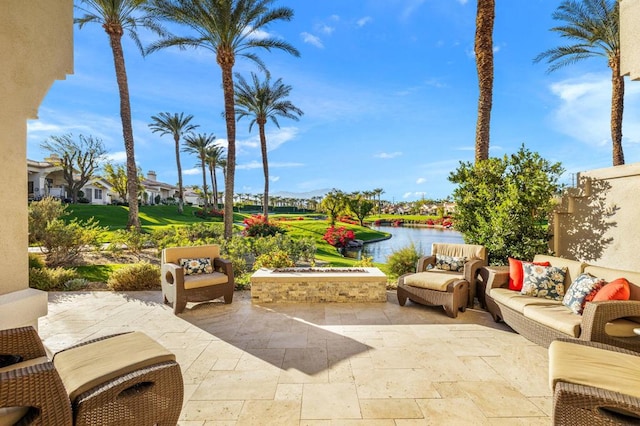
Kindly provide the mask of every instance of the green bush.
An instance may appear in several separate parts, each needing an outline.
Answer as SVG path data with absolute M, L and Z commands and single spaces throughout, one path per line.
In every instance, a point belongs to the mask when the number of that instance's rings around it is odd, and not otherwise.
M 45 268 L 45 263 L 41 256 L 35 253 L 28 253 L 28 264 L 29 268 L 33 268 L 40 269 Z
M 232 262 L 232 264 L 234 275 L 234 279 L 238 280 L 245 274 L 249 273 L 249 269 L 246 261 L 252 257 L 251 244 L 250 239 L 239 236 L 234 236 L 228 240 L 221 239 L 220 243 L 221 247 L 221 257 Z
M 303 260 L 310 262 L 314 260 L 316 249 L 315 242 L 312 237 L 304 237 L 299 239 L 295 239 L 285 234 L 277 234 L 272 236 L 251 238 L 247 238 L 250 242 L 251 250 L 255 257 L 277 251 L 283 251 L 287 252 L 289 256 L 294 263 Z
M 116 230 L 112 235 L 111 242 L 108 247 L 108 250 L 114 253 L 121 251 L 124 245 L 130 253 L 136 256 L 139 256 L 143 249 L 153 245 L 152 236 L 136 229 L 132 229 L 130 230 Z
M 387 259 L 387 264 L 389 272 L 393 275 L 397 277 L 407 273 L 416 272 L 417 262 L 423 255 L 420 250 L 417 249 L 414 243 L 411 244 L 391 253 Z
M 140 263 L 129 265 L 123 268 L 117 270 L 112 273 L 107 282 L 108 288 L 115 291 L 131 291 L 157 289 L 160 285 L 160 269 L 157 265 L 152 265 L 146 262 L 140 262 Z
M 46 197 L 41 200 L 30 203 L 28 210 L 29 244 L 35 244 L 39 243 L 46 233 L 47 225 L 53 221 L 61 218 L 70 214 L 66 211 L 67 206 L 62 204 L 61 201 L 52 197 Z
M 261 255 L 256 258 L 254 265 L 254 270 L 262 268 L 266 268 L 271 269 L 291 267 L 295 266 L 295 264 L 289 256 L 287 252 L 282 250 L 278 250 L 270 253 L 266 253 Z
M 77 291 L 86 288 L 89 283 L 89 281 L 83 278 L 76 278 L 68 281 L 64 283 L 63 288 L 64 290 L 69 291 Z
M 354 267 L 374 267 L 373 258 L 374 257 L 363 255 L 362 255 L 361 259 L 354 264 Z
M 152 243 L 160 250 L 169 247 L 190 246 L 194 245 L 219 244 L 224 231 L 224 225 L 221 223 L 195 223 L 188 226 L 184 226 L 155 230 L 151 235 Z
M 41 268 L 33 267 L 29 269 L 29 285 L 30 287 L 45 291 L 54 291 L 65 290 L 65 284 L 80 277 L 74 269 L 68 269 L 60 267 L 54 268 Z

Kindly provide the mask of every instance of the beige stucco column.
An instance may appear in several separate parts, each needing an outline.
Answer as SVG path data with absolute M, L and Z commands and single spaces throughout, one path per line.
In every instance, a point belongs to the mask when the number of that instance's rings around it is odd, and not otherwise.
M 620 5 L 620 35 L 621 57 L 621 75 L 629 75 L 632 80 L 640 80 L 640 0 L 621 0 Z
M 0 330 L 23 325 L 37 325 L 37 319 L 47 313 L 47 294 L 28 288 L 28 255 L 26 132 L 28 119 L 36 119 L 39 105 L 55 80 L 64 78 L 73 71 L 73 0 L 1 0 L 0 5 L 0 54 L 2 58 L 0 69 L 0 144 L 2 155 L 2 165 L 0 169 L 0 259 Z

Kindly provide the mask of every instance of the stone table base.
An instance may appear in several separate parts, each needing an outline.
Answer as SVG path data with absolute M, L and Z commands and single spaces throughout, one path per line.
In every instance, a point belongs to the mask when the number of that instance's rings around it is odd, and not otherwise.
M 326 268 L 326 272 L 298 272 L 294 271 L 276 272 L 266 269 L 260 269 L 251 276 L 251 295 L 253 303 L 292 302 L 386 302 L 386 294 L 387 276 L 377 268 L 354 268 L 365 272 L 348 272 L 343 268 L 336 268 L 340 271 L 331 272 L 331 268 Z

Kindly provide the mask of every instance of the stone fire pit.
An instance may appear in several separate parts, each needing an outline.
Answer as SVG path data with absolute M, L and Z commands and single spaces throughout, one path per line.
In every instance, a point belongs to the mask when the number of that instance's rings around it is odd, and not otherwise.
M 253 303 L 292 302 L 386 302 L 386 294 L 387 276 L 377 268 L 285 268 L 277 270 L 261 269 L 255 272 L 251 278 L 251 294 Z

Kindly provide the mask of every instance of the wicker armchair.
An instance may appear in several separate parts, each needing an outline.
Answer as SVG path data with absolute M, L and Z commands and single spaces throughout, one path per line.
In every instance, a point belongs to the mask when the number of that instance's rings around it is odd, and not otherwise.
M 89 341 L 56 353 L 50 362 L 47 357 L 46 351 L 36 331 L 31 326 L 16 329 L 0 330 L 0 353 L 19 357 L 18 362 L 0 367 L 0 424 L 41 425 L 103 425 L 107 424 L 130 425 L 156 424 L 161 425 L 175 425 L 179 419 L 183 398 L 183 383 L 180 367 L 175 360 L 175 356 L 152 339 L 138 332 L 115 335 Z
M 640 353 L 605 344 L 567 339 L 558 339 L 549 345 L 549 374 L 550 386 L 554 394 L 553 409 L 554 425 L 640 425 L 640 388 L 638 384 L 640 377 Z
M 398 280 L 397 293 L 399 304 L 404 307 L 407 299 L 419 304 L 442 306 L 449 317 L 456 318 L 459 311 L 465 312 L 466 307 L 473 307 L 476 290 L 476 279 L 479 268 L 487 264 L 487 256 L 485 247 L 480 245 L 432 243 L 431 256 L 420 258 L 417 264 L 416 273 L 402 275 Z M 444 271 L 435 267 L 438 255 L 457 257 L 466 257 L 463 272 Z
M 163 249 L 161 259 L 161 283 L 164 302 L 173 304 L 174 314 L 182 313 L 188 302 L 199 302 L 208 301 L 223 297 L 226 304 L 230 304 L 233 298 L 234 288 L 234 278 L 232 264 L 229 260 L 220 258 L 220 249 L 218 245 L 205 245 L 189 247 L 175 247 Z M 204 273 L 193 275 L 185 274 L 185 269 L 181 264 L 181 260 L 188 259 L 202 259 L 209 258 L 213 271 L 209 273 Z

